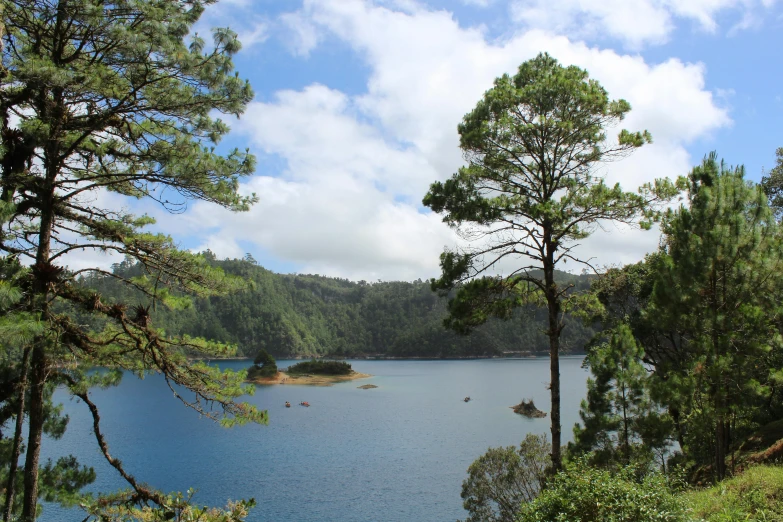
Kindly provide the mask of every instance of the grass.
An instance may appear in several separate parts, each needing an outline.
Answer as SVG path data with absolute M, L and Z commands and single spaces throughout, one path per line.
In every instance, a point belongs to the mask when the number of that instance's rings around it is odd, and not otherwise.
M 775 465 L 759 465 L 750 468 L 740 475 L 707 489 L 684 493 L 683 498 L 692 510 L 692 516 L 695 521 L 718 522 L 783 522 L 783 466 Z

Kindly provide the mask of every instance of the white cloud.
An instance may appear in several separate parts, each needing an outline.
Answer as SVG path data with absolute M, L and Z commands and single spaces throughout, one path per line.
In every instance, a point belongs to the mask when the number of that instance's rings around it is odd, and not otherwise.
M 247 51 L 267 41 L 270 36 L 270 22 L 253 10 L 254 2 L 250 0 L 221 0 L 217 3 L 208 6 L 204 13 L 194 27 L 192 32 L 200 35 L 208 44 L 212 43 L 211 37 L 212 29 L 219 27 L 229 27 L 236 32 L 238 38 L 242 45 L 242 50 Z
M 460 0 L 463 4 L 467 5 L 481 7 L 483 8 L 487 7 L 493 3 L 494 3 L 494 0 Z
M 295 55 L 306 57 L 318 45 L 320 38 L 317 27 L 300 12 L 283 13 L 279 19 L 284 28 L 287 29 L 287 36 L 286 41 Z
M 237 37 L 242 44 L 243 48 L 247 49 L 264 42 L 269 38 L 269 26 L 267 22 L 263 21 L 258 21 L 237 33 Z
M 303 270 L 358 279 L 410 279 L 437 275 L 438 256 L 445 246 L 455 246 L 457 237 L 436 216 L 423 210 L 419 202 L 432 181 L 449 177 L 462 163 L 456 128 L 463 115 L 472 109 L 496 76 L 513 72 L 520 63 L 545 50 L 564 63 L 584 67 L 605 86 L 613 98 L 624 97 L 635 107 L 623 125 L 631 130 L 650 129 L 656 142 L 624 160 L 603 167 L 609 182 L 620 181 L 628 190 L 657 177 L 686 174 L 692 162 L 684 146 L 731 123 L 726 111 L 704 87 L 704 66 L 672 59 L 654 65 L 641 58 L 596 48 L 539 30 L 521 32 L 502 42 L 490 42 L 482 29 L 460 27 L 449 12 L 428 10 L 412 3 L 402 11 L 355 0 L 307 0 L 295 18 L 345 42 L 364 60 L 370 71 L 365 94 L 353 97 L 317 83 L 299 91 L 280 91 L 272 100 L 252 103 L 237 130 L 250 138 L 253 148 L 286 160 L 284 172 L 259 174 L 244 189 L 258 193 L 262 201 L 248 214 L 230 215 L 199 204 L 185 217 L 212 235 L 205 245 L 230 251 L 239 240 L 252 241 L 269 254 L 303 266 Z M 634 261 L 657 247 L 657 233 L 609 228 L 586 241 L 580 252 L 602 264 Z
M 76 250 L 72 250 L 62 255 L 58 262 L 63 264 L 73 271 L 96 268 L 108 271 L 113 263 L 121 262 L 125 256 L 110 249 L 104 250 L 94 246 Z M 77 197 L 75 201 L 83 208 L 102 209 L 110 209 L 117 212 L 128 212 L 130 202 L 135 200 L 101 188 L 84 192 Z M 66 243 L 88 245 L 99 245 L 101 242 L 93 241 L 64 228 L 59 228 L 56 237 Z M 59 250 L 65 246 L 57 241 L 53 243 L 53 250 Z
M 620 40 L 632 48 L 639 48 L 645 45 L 665 43 L 674 29 L 678 19 L 686 20 L 704 31 L 715 32 L 718 28 L 717 15 L 725 11 L 733 11 L 739 13 L 741 21 L 731 27 L 731 32 L 750 27 L 758 20 L 759 14 L 771 8 L 777 0 L 514 0 L 511 5 L 511 15 L 514 20 L 534 29 L 544 29 L 583 38 L 600 38 L 608 36 Z
M 351 100 L 343 94 L 320 85 L 313 85 L 301 91 L 281 91 L 271 103 L 252 103 L 236 130 L 248 136 L 255 149 L 287 158 L 288 167 L 281 177 L 257 176 L 244 189 L 259 194 L 261 201 L 247 214 L 232 214 L 199 204 L 185 216 L 191 225 L 190 230 L 217 230 L 202 246 L 233 257 L 237 239 L 251 241 L 278 256 L 302 266 L 305 273 L 325 273 L 358 279 L 396 278 L 411 279 L 435 272 L 439 253 L 443 246 L 453 241 L 452 233 L 432 214 L 418 212 L 418 202 L 436 174 L 418 152 L 388 143 L 378 129 L 359 121 Z

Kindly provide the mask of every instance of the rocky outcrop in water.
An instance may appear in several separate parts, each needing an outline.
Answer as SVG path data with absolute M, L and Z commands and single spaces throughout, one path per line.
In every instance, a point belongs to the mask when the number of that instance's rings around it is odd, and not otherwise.
M 511 407 L 515 413 L 523 415 L 529 418 L 542 418 L 546 416 L 546 413 L 536 408 L 532 399 L 528 401 L 523 399 L 518 405 Z

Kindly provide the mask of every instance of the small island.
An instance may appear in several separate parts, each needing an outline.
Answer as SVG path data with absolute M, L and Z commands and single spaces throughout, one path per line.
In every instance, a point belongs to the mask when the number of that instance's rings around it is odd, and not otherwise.
M 529 418 L 542 418 L 546 417 L 546 413 L 538 409 L 534 404 L 532 399 L 528 401 L 523 399 L 519 404 L 511 407 L 515 413 L 525 416 Z
M 371 375 L 355 372 L 349 363 L 342 361 L 326 361 L 314 360 L 301 362 L 290 367 L 283 371 L 278 370 L 276 363 L 273 357 L 264 350 L 261 350 L 255 359 L 254 364 L 248 371 L 247 380 L 252 383 L 265 385 L 278 384 L 291 384 L 329 386 L 336 383 L 371 377 Z

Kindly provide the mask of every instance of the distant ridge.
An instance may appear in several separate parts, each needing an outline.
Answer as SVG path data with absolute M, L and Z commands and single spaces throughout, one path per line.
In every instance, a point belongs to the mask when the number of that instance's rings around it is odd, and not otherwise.
M 253 356 L 262 347 L 277 357 L 351 356 L 449 358 L 459 357 L 514 356 L 547 352 L 547 337 L 543 334 L 545 311 L 530 307 L 522 310 L 510 321 L 491 320 L 466 337 L 444 329 L 442 323 L 447 311 L 447 300 L 430 291 L 429 282 L 354 282 L 344 279 L 313 275 L 290 275 L 276 274 L 246 259 L 218 260 L 207 251 L 208 260 L 229 274 L 243 277 L 251 282 L 251 288 L 228 296 L 197 300 L 192 308 L 180 311 L 160 310 L 153 316 L 157 325 L 170 334 L 186 334 L 237 344 L 241 355 Z M 565 352 L 581 352 L 594 332 L 578 320 L 568 317 L 563 335 Z M 131 292 L 107 276 L 95 276 L 81 280 L 83 284 L 99 291 L 106 303 Z M 576 289 L 587 289 L 590 277 L 559 272 L 558 280 L 575 284 Z M 126 276 L 141 275 L 140 267 L 124 262 L 113 266 L 114 271 Z

